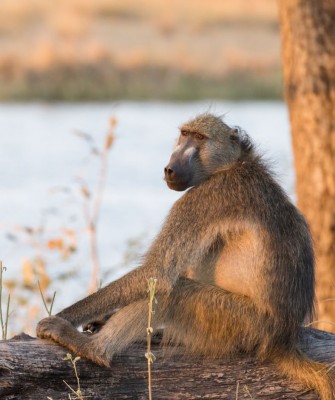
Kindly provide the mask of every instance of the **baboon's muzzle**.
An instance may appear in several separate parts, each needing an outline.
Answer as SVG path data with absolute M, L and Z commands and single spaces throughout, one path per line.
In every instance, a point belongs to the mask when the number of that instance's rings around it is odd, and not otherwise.
M 169 188 L 178 191 L 183 191 L 192 185 L 191 184 L 192 172 L 190 167 L 189 160 L 185 160 L 185 157 L 175 157 L 175 154 L 173 154 L 169 163 L 164 169 L 165 180 Z

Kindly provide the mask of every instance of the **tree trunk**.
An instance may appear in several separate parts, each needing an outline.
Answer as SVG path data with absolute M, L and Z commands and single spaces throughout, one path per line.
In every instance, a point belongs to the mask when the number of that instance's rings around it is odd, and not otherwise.
M 318 305 L 318 328 L 335 332 L 335 0 L 279 0 L 279 10 L 282 39 L 282 55 L 285 91 L 290 117 L 297 183 L 298 206 L 306 217 L 310 225 L 315 243 L 316 257 L 316 290 Z
M 274 400 L 283 399 L 316 400 L 319 396 L 314 392 L 303 388 L 297 383 L 291 383 L 276 371 L 276 367 L 271 363 L 260 363 L 250 356 L 241 356 L 231 359 L 205 359 L 184 354 L 181 347 L 167 357 L 162 355 L 168 351 L 167 347 L 162 348 L 157 337 L 152 345 L 152 350 L 157 358 L 152 367 L 152 383 L 153 399 L 227 399 L 232 400 L 241 399 Z M 75 374 L 70 362 L 63 359 L 69 351 L 47 340 L 33 339 L 26 335 L 15 340 L 0 341 L 0 399 L 5 400 L 28 400 L 67 399 L 71 391 L 66 385 L 64 381 L 76 391 L 77 385 Z M 147 361 L 144 355 L 146 351 L 146 342 L 134 344 L 121 355 L 114 358 L 110 368 L 101 367 L 83 359 L 78 360 L 77 367 L 83 399 L 112 400 L 122 399 L 148 399 Z M 302 328 L 301 344 L 306 353 L 313 359 L 330 363 L 335 361 L 335 335 L 307 328 Z M 76 398 L 72 392 L 72 399 Z

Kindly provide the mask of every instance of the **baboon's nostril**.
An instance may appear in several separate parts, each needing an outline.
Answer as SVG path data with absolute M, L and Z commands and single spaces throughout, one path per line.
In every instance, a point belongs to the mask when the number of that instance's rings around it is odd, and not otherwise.
M 174 171 L 170 168 L 165 169 L 168 170 L 166 172 L 169 177 L 171 177 L 172 176 Z

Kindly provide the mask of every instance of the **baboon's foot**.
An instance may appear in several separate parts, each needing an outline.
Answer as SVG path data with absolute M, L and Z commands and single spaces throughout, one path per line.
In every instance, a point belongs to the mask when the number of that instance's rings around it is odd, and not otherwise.
M 62 318 L 55 316 L 42 319 L 37 325 L 36 330 L 37 336 L 42 339 L 51 339 L 56 342 L 60 344 L 64 345 L 65 339 L 69 334 L 69 333 L 75 329 L 71 323 Z

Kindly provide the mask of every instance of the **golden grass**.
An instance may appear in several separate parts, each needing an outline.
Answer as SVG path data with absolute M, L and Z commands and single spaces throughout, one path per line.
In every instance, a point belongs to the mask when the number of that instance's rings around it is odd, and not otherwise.
M 207 1 L 203 0 L 143 0 L 139 1 L 135 0 L 59 0 L 55 2 L 40 0 L 1 0 L 0 24 L 15 27 L 28 23 L 36 17 L 42 17 L 52 21 L 54 16 L 58 17 L 65 16 L 64 26 L 75 21 L 77 26 L 78 21 L 84 17 L 93 20 L 100 17 L 123 18 L 140 18 L 155 21 L 173 20 L 177 23 L 195 24 L 197 26 L 209 25 L 224 21 L 253 21 L 274 22 L 277 18 L 276 2 L 272 0 L 236 0 L 232 1 L 214 0 Z

